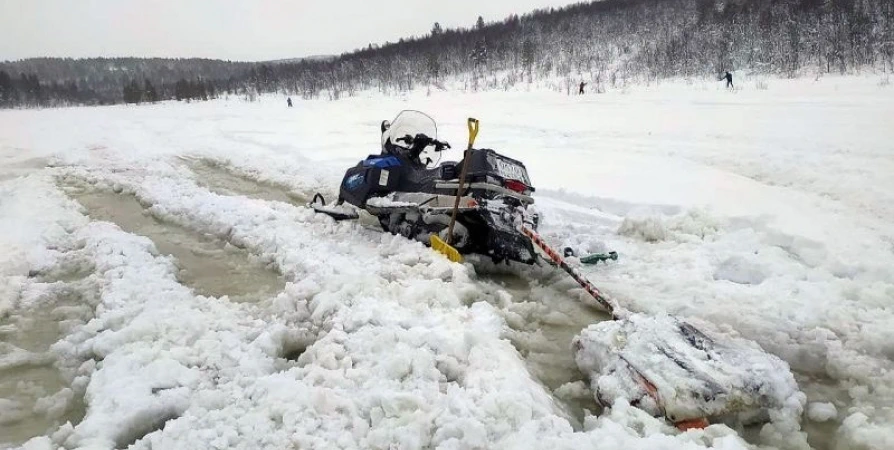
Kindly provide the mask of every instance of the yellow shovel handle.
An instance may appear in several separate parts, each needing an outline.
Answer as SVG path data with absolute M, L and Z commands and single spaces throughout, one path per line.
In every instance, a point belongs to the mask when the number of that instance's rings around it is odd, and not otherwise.
M 473 118 L 468 118 L 469 141 L 468 149 L 472 149 L 473 145 L 478 133 L 479 129 L 479 121 Z

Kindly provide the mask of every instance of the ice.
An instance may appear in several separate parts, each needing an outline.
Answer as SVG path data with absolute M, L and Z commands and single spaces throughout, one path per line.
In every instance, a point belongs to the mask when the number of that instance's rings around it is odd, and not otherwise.
M 894 92 L 868 76 L 809 80 L 773 80 L 768 89 L 727 92 L 712 86 L 673 81 L 581 98 L 543 92 L 415 93 L 393 98 L 366 91 L 341 101 L 305 101 L 286 111 L 280 98 L 109 107 L 0 111 L 0 158 L 11 165 L 0 172 L 0 314 L 22 314 L 27 292 L 46 277 L 67 284 L 87 274 L 98 289 L 93 319 L 60 321 L 60 339 L 51 350 L 73 394 L 86 393 L 86 415 L 82 422 L 60 423 L 25 444 L 30 448 L 112 448 L 133 443 L 133 448 L 585 448 L 804 448 L 803 432 L 813 433 L 812 404 L 832 403 L 837 415 L 824 414 L 823 436 L 809 440 L 816 448 L 894 448 L 894 378 L 891 299 L 894 295 L 894 184 L 888 118 L 894 116 Z M 527 296 L 532 306 L 517 305 L 479 279 L 470 266 L 452 264 L 420 244 L 373 230 L 376 224 L 335 222 L 279 195 L 318 192 L 333 199 L 345 169 L 380 148 L 378 123 L 403 109 L 422 109 L 439 121 L 439 138 L 463 143 L 469 114 L 482 120 L 478 143 L 525 162 L 535 188 L 543 237 L 553 246 L 589 251 L 617 250 L 620 260 L 580 269 L 599 287 L 628 308 L 648 314 L 668 313 L 711 324 L 719 334 L 752 340 L 793 369 L 810 401 L 803 431 L 792 418 L 799 403 L 783 404 L 773 422 L 752 434 L 720 424 L 684 433 L 621 399 L 583 416 L 580 428 L 560 403 L 587 395 L 586 385 L 537 368 L 570 357 L 572 350 L 537 340 L 537 327 L 565 336 L 583 315 L 561 307 L 562 301 Z M 178 280 L 177 260 L 158 254 L 152 241 L 111 224 L 92 222 L 59 186 L 70 182 L 134 197 L 159 220 L 234 246 L 282 273 L 287 282 L 283 292 L 246 304 L 198 295 Z M 585 300 L 572 281 L 551 279 L 550 268 L 518 270 L 549 294 Z M 70 397 L 65 390 L 35 394 L 43 414 L 53 415 Z M 213 170 L 191 170 L 182 158 L 212 162 Z M 462 144 L 444 154 L 444 160 L 459 160 Z M 26 355 L 17 350 L 1 354 L 11 360 Z M 821 382 L 840 394 L 822 396 Z

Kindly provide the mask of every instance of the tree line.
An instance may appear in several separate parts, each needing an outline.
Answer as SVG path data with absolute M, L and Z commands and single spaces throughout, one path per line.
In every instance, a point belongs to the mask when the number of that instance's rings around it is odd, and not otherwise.
M 13 62 L 0 62 L 0 107 L 20 107 L 84 105 L 100 105 L 126 102 L 130 103 L 149 102 L 172 99 L 202 99 L 213 98 L 218 92 L 217 87 L 229 79 L 242 77 L 254 63 L 236 62 L 196 58 L 184 59 L 149 58 L 95 58 L 83 59 L 61 58 L 34 58 Z
M 253 98 L 259 94 L 275 92 L 312 98 L 321 97 L 335 99 L 371 88 L 387 93 L 421 88 L 479 90 L 509 89 L 529 83 L 560 91 L 569 91 L 582 80 L 599 91 L 672 77 L 713 77 L 727 70 L 746 70 L 791 77 L 827 73 L 850 73 L 863 70 L 894 72 L 894 3 L 890 0 L 605 0 L 541 10 L 489 24 L 480 18 L 470 28 L 446 29 L 435 23 L 428 35 L 403 39 L 393 43 L 375 44 L 335 57 L 281 62 L 249 63 L 195 59 L 146 59 L 130 58 L 78 60 L 45 58 L 0 64 L 0 106 L 113 103 L 214 98 L 220 95 L 238 95 Z

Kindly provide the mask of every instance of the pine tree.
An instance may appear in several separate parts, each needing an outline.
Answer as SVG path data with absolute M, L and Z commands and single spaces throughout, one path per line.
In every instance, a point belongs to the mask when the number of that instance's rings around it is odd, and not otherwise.
M 195 89 L 193 97 L 197 99 L 200 98 L 203 100 L 208 100 L 208 97 L 206 89 L 205 84 L 201 79 L 197 79 L 194 85 Z
M 153 103 L 159 101 L 159 98 L 156 90 L 149 80 L 150 79 L 144 79 L 143 96 L 143 100 L 147 102 Z
M 123 89 L 123 97 L 125 103 L 140 103 L 143 99 L 143 94 L 136 80 L 131 80 L 131 82 L 125 85 Z
M 0 71 L 0 107 L 6 107 L 13 106 L 16 101 L 16 93 L 12 78 L 4 71 Z
M 181 79 L 176 82 L 175 87 L 175 99 L 179 101 L 189 98 L 189 83 L 186 79 Z
M 29 89 L 34 102 L 37 105 L 45 105 L 45 98 L 41 84 L 36 74 L 33 74 L 28 77 Z
M 522 64 L 527 74 L 529 83 L 532 82 L 533 74 L 533 68 L 536 61 L 536 44 L 529 38 L 524 41 L 522 47 L 522 54 L 521 56 Z

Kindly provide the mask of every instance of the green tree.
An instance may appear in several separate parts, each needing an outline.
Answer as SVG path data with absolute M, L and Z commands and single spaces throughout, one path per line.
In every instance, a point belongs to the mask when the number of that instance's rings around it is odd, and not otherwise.
M 142 93 L 143 95 L 143 101 L 156 103 L 159 99 L 157 92 L 155 88 L 148 79 L 144 79 L 144 85 Z
M 132 80 L 123 87 L 123 98 L 125 103 L 141 103 L 143 96 L 141 90 L 136 80 Z
M 6 107 L 13 106 L 16 101 L 16 91 L 11 77 L 4 71 L 0 71 L 0 107 Z
M 181 79 L 176 82 L 175 87 L 175 99 L 179 101 L 191 98 L 190 97 L 190 88 L 189 83 L 186 79 Z

